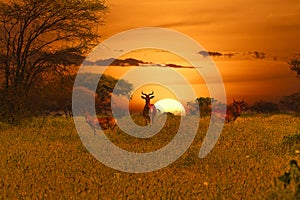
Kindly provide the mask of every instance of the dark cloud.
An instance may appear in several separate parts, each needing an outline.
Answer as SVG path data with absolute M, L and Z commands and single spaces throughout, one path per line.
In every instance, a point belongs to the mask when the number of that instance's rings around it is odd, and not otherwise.
M 164 66 L 174 68 L 193 68 L 195 67 L 189 66 L 184 66 L 173 64 L 167 64 Z
M 206 51 L 200 51 L 197 53 L 205 57 L 208 56 L 213 56 L 214 57 L 218 56 L 222 56 L 224 55 L 220 52 Z
M 248 54 L 253 56 L 254 58 L 259 59 L 265 59 L 266 58 L 266 54 L 263 52 L 254 51 L 252 52 L 248 52 Z
M 227 53 L 223 54 L 224 56 L 225 57 L 231 58 L 232 57 L 236 54 L 234 53 Z
M 204 51 L 199 51 L 198 54 L 202 55 L 204 57 L 212 56 L 213 57 L 226 57 L 230 58 L 237 55 L 238 54 L 245 55 L 243 56 L 249 57 L 249 56 L 254 58 L 257 59 L 265 59 L 266 57 L 266 53 L 258 51 L 243 52 L 237 53 L 224 53 L 216 51 L 206 51 L 202 50 Z
M 223 54 L 219 52 L 211 52 L 209 51 L 208 53 L 209 55 L 214 57 L 217 56 L 222 56 Z
M 149 64 L 149 63 L 139 60 L 132 58 L 120 59 L 109 58 L 109 59 L 98 60 L 94 62 L 88 61 L 84 61 L 84 64 L 87 65 L 107 66 L 109 65 L 112 66 L 138 66 L 142 64 Z
M 151 66 L 162 67 L 181 68 L 195 68 L 191 66 L 183 66 L 171 63 L 165 64 L 158 63 L 146 62 L 132 58 L 120 59 L 109 58 L 109 59 L 98 60 L 94 62 L 86 60 L 85 60 L 83 64 L 86 65 L 106 66 L 120 66 L 124 67 L 129 66 L 140 66 L 144 67 Z
M 204 57 L 209 56 L 209 53 L 206 51 L 199 51 L 198 54 L 202 55 Z

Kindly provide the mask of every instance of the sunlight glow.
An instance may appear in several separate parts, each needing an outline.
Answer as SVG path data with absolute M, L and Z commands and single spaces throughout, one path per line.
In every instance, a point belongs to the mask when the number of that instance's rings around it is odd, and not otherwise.
M 159 101 L 155 103 L 156 108 L 160 110 L 160 113 L 165 113 L 169 112 L 175 114 L 173 115 L 178 115 L 185 116 L 186 114 L 185 108 L 183 106 L 179 101 L 169 98 L 164 98 L 166 99 L 159 100 Z

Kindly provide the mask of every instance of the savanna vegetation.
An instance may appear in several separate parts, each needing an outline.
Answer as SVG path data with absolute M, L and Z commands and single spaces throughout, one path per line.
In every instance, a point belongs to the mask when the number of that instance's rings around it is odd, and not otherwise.
M 111 94 L 118 81 L 119 85 L 114 94 L 129 97 L 133 86 L 124 80 L 118 80 L 112 77 L 103 75 L 98 84 L 95 92 L 89 83 L 99 79 L 96 74 L 82 74 L 77 77 L 83 87 L 73 88 L 74 79 L 79 65 L 87 54 L 99 41 L 99 28 L 104 22 L 103 16 L 107 9 L 104 1 L 96 0 L 61 0 L 57 1 L 47 0 L 8 0 L 0 3 L 0 136 L 0 199 L 7 199 L 295 199 L 299 193 L 299 178 L 297 173 L 298 165 L 293 161 L 299 161 L 300 145 L 300 119 L 294 114 L 280 114 L 280 112 L 300 111 L 299 93 L 283 97 L 279 104 L 270 102 L 260 101 L 244 109 L 259 113 L 238 118 L 234 123 L 226 123 L 217 144 L 209 155 L 202 159 L 198 159 L 198 153 L 207 131 L 213 98 L 201 97 L 189 103 L 192 116 L 194 105 L 198 106 L 202 114 L 199 118 L 200 124 L 196 137 L 189 150 L 174 163 L 160 170 L 143 174 L 125 173 L 110 168 L 97 161 L 84 147 L 75 128 L 73 118 L 53 117 L 49 113 L 65 112 L 67 114 L 71 109 L 72 89 L 78 90 L 80 94 L 94 96 L 97 114 L 110 115 Z M 137 139 L 122 132 L 119 128 L 105 131 L 109 139 L 120 147 L 130 151 L 147 152 L 156 150 L 167 144 L 177 132 L 180 117 L 169 114 L 164 128 L 158 134 L 148 139 Z M 291 69 L 299 75 L 299 57 L 297 54 L 289 63 Z M 143 116 L 135 115 L 131 117 L 139 124 L 143 124 Z M 85 104 L 82 111 L 89 111 Z
M 0 130 L 1 155 L 0 166 L 0 198 L 23 199 L 124 199 L 294 199 L 296 181 L 292 179 L 284 189 L 284 182 L 277 178 L 289 170 L 289 161 L 293 159 L 299 161 L 300 139 L 300 119 L 292 115 L 279 114 L 275 115 L 260 114 L 255 116 L 238 118 L 234 123 L 226 123 L 218 142 L 212 151 L 203 160 L 197 157 L 209 123 L 209 117 L 200 118 L 200 126 L 195 139 L 188 151 L 175 162 L 167 167 L 157 171 L 139 174 L 121 172 L 108 167 L 99 162 L 85 149 L 75 129 L 72 118 L 53 117 L 49 118 L 38 118 L 24 122 L 18 126 L 13 126 L 6 123 L 1 123 Z M 167 144 L 177 132 L 179 116 L 168 116 L 165 126 L 159 134 L 148 139 L 138 139 L 125 134 L 118 128 L 113 131 L 105 131 L 106 135 L 117 145 L 124 149 L 140 152 L 152 151 Z M 135 116 L 134 120 L 143 122 L 142 116 Z

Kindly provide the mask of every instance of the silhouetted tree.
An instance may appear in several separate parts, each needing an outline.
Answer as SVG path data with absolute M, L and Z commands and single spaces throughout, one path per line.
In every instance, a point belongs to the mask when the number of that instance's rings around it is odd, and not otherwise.
M 98 43 L 99 36 L 98 25 L 103 24 L 103 19 L 100 15 L 107 9 L 102 0 L 9 0 L 0 2 L 0 74 L 4 79 L 2 93 L 8 101 L 2 103 L 7 103 L 5 113 L 18 114 L 26 105 L 26 100 L 31 90 L 38 86 L 39 82 L 50 74 L 60 75 L 69 72 L 69 67 L 81 63 L 83 56 L 94 46 Z
M 300 112 L 300 93 L 296 93 L 288 96 L 281 97 L 283 98 L 281 99 L 279 104 L 280 108 L 280 110 L 285 111 Z
M 259 101 L 254 103 L 250 108 L 250 110 L 258 113 L 272 113 L 279 112 L 279 108 L 277 104 L 272 102 L 269 102 L 261 100 Z
M 199 97 L 194 101 L 188 102 L 187 105 L 189 107 L 189 111 L 191 115 L 193 115 L 197 113 L 197 106 L 200 110 L 200 116 L 209 116 L 211 114 L 212 104 L 213 103 L 217 101 L 213 98 L 207 97 Z
M 296 72 L 298 78 L 300 78 L 300 53 L 297 54 L 292 58 L 291 59 L 288 63 L 290 67 L 291 70 Z
M 43 87 L 38 88 L 35 93 L 30 95 L 29 99 L 30 99 L 29 105 L 31 106 L 30 109 L 31 112 L 36 112 L 39 114 L 43 114 L 46 112 L 59 112 L 64 111 L 67 117 L 71 112 L 72 93 L 74 81 L 74 75 L 70 76 L 57 77 L 53 77 L 53 79 L 45 83 L 44 83 Z
M 100 102 L 96 110 L 98 113 L 105 114 L 110 114 L 111 110 L 111 101 L 112 93 L 113 93 L 117 96 L 123 96 L 129 99 L 133 88 L 132 84 L 122 79 L 119 80 L 109 75 L 107 75 L 103 74 L 99 80 L 99 75 L 90 73 L 84 73 L 82 74 L 78 74 L 77 78 L 76 76 L 77 81 L 77 85 L 79 85 L 88 89 L 92 91 L 95 91 Z M 97 86 L 96 91 L 94 87 L 92 86 L 96 83 L 98 83 Z

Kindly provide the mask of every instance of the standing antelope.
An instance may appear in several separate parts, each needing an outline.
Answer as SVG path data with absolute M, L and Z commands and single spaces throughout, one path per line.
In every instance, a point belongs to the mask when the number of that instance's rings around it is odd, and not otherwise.
M 145 99 L 145 105 L 143 111 L 143 116 L 145 120 L 147 126 L 148 122 L 153 125 L 154 118 L 156 114 L 157 111 L 155 106 L 154 104 L 150 104 L 150 99 L 154 98 L 156 96 L 153 96 L 154 92 L 152 90 L 152 93 L 146 94 L 142 92 L 141 92 L 143 96 L 140 97 L 143 99 Z
M 108 130 L 106 129 L 110 128 L 108 129 L 113 130 L 115 128 L 117 121 L 116 119 L 110 116 L 106 117 L 102 117 L 100 118 L 96 117 L 94 118 L 90 116 L 88 112 L 86 112 L 86 121 L 89 125 L 94 131 L 94 135 L 96 135 L 96 129 Z
M 240 115 L 241 113 L 241 107 L 245 105 L 245 104 L 244 100 L 238 101 L 233 100 L 233 101 L 232 105 L 227 107 L 226 115 L 225 120 L 225 122 L 235 121 Z

